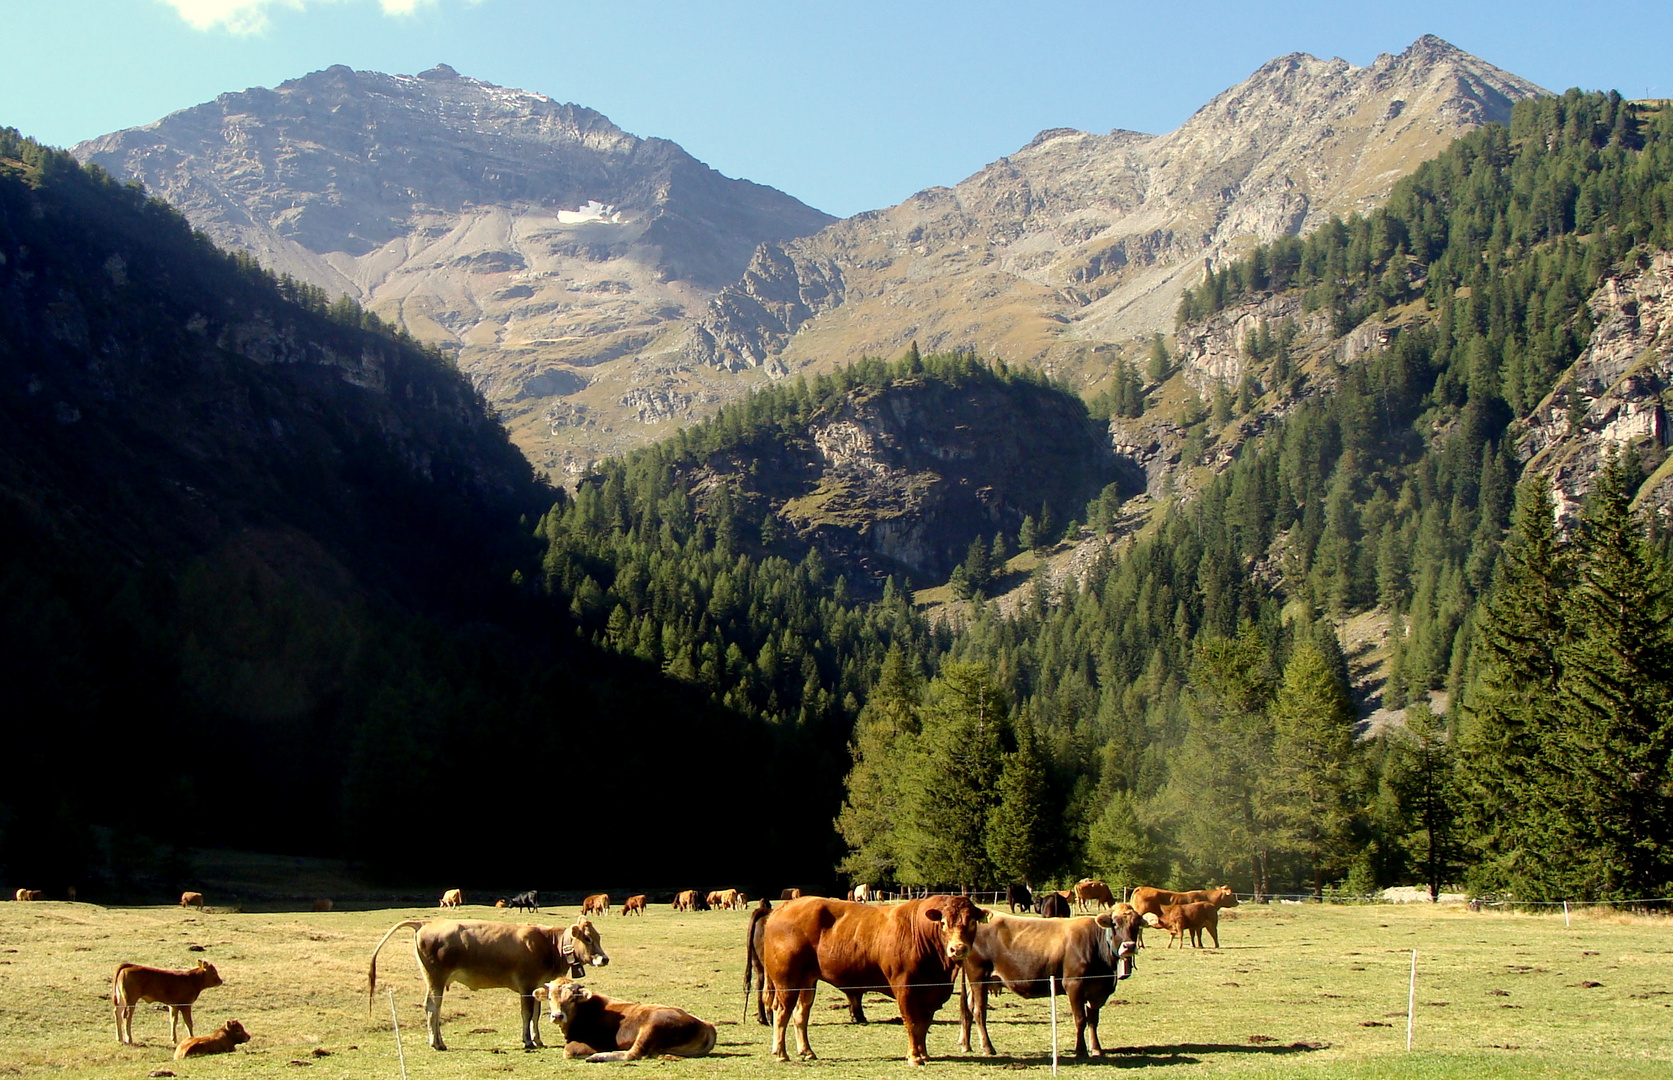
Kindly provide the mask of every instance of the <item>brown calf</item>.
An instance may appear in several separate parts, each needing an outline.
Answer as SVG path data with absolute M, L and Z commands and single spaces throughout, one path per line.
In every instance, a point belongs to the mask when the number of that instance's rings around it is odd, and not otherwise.
M 593 894 L 584 898 L 581 912 L 583 916 L 596 914 L 603 915 L 608 913 L 610 906 L 610 898 L 608 894 Z
M 183 971 L 169 970 L 123 963 L 115 971 L 111 995 L 119 1042 L 134 1045 L 131 1028 L 134 1011 L 140 1003 L 148 1001 L 168 1006 L 171 1042 L 178 1043 L 178 1022 L 184 1020 L 188 1035 L 192 1037 L 192 1006 L 203 990 L 221 985 L 223 981 L 213 965 L 200 961 L 196 968 Z
M 643 894 L 628 897 L 625 902 L 621 914 L 625 916 L 631 914 L 644 914 L 646 909 L 647 897 Z
M 1171 904 L 1164 907 L 1159 919 L 1159 925 L 1170 932 L 1169 948 L 1176 939 L 1181 939 L 1181 948 L 1185 945 L 1182 937 L 1188 933 L 1190 942 L 1196 948 L 1202 948 L 1202 931 L 1207 928 L 1213 940 L 1215 949 L 1220 947 L 1217 934 L 1219 907 L 1212 903 L 1202 902 Z
M 173 1055 L 176 1060 L 203 1055 L 234 1052 L 237 1045 L 249 1042 L 251 1037 L 237 1019 L 225 1023 L 213 1034 L 201 1037 L 190 1038 L 179 1045 Z
M 201 912 L 206 904 L 202 893 L 193 891 L 187 891 L 182 893 L 179 904 L 184 907 L 197 907 Z
M 694 1057 L 707 1055 L 716 1045 L 716 1027 L 677 1007 L 612 1000 L 568 979 L 558 979 L 536 989 L 533 996 L 548 1003 L 550 1020 L 560 1025 L 566 1041 L 565 1058 L 582 1058 L 594 1062 L 633 1061 L 647 1056 L 666 1055 Z

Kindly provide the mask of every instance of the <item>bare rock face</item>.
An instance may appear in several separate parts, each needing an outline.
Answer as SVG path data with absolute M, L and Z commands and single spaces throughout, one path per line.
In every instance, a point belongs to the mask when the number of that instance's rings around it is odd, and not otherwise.
M 467 78 L 443 65 L 416 76 L 385 75 L 338 66 L 271 88 L 232 93 L 150 124 L 83 143 L 73 153 L 168 200 L 223 246 L 248 250 L 266 267 L 354 299 L 424 340 L 453 351 L 537 466 L 558 472 L 684 415 L 714 393 L 672 364 L 643 363 L 684 316 L 744 272 L 759 244 L 808 234 L 834 220 L 773 189 L 719 175 L 671 142 L 628 135 L 594 110 Z
M 1544 91 L 1428 35 L 1397 56 L 1383 55 L 1366 68 L 1296 53 L 1271 62 L 1206 105 L 1178 130 L 1158 137 L 1120 130 L 1103 135 L 1055 128 L 954 187 L 926 189 L 898 206 L 850 218 L 809 237 L 762 248 L 745 277 L 711 301 L 685 346 L 693 363 L 720 368 L 780 364 L 785 370 L 868 355 L 895 355 L 915 338 L 924 350 L 969 346 L 984 354 L 1044 363 L 1061 375 L 1095 378 L 1107 361 L 1089 358 L 1092 347 L 1171 329 L 1179 297 L 1209 263 L 1233 257 L 1253 243 L 1306 231 L 1330 217 L 1374 208 L 1397 180 L 1463 133 L 1491 121 L 1507 121 L 1513 102 Z
M 1528 472 L 1548 477 L 1559 521 L 1567 524 L 1578 515 L 1604 461 L 1612 450 L 1636 452 L 1651 471 L 1637 495 L 1639 506 L 1664 515 L 1673 512 L 1673 467 L 1669 467 L 1666 400 L 1673 394 L 1673 252 L 1660 252 L 1639 267 L 1608 278 L 1588 300 L 1594 328 L 1586 350 L 1527 419 L 1515 447 Z

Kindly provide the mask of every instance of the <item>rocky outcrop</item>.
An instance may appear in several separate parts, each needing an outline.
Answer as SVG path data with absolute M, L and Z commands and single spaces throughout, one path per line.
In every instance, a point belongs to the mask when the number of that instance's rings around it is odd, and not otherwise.
M 593 110 L 462 76 L 444 64 L 416 76 L 386 75 L 338 66 L 272 87 L 229 93 L 156 122 L 83 143 L 73 153 L 168 200 L 223 246 L 249 251 L 271 270 L 350 297 L 424 340 L 453 351 L 536 465 L 560 473 L 647 430 L 642 412 L 621 400 L 639 390 L 673 402 L 703 401 L 715 396 L 653 357 L 683 317 L 745 271 L 759 244 L 805 235 L 834 220 L 773 189 L 721 176 L 666 139 L 638 139 Z M 599 419 L 589 424 L 552 423 L 547 414 L 576 415 L 576 407 Z M 678 409 L 651 424 L 683 418 Z
M 890 209 L 857 216 L 763 254 L 745 278 L 710 301 L 685 347 L 694 362 L 730 368 L 781 362 L 786 369 L 865 355 L 895 355 L 914 339 L 926 350 L 968 345 L 985 354 L 1046 363 L 1058 374 L 1096 376 L 1105 362 L 1091 348 L 1171 328 L 1179 296 L 1205 266 L 1235 256 L 1251 243 L 1306 231 L 1330 216 L 1373 208 L 1399 178 L 1467 130 L 1507 118 L 1513 102 L 1542 90 L 1428 35 L 1397 56 L 1383 55 L 1367 67 L 1295 54 L 1274 60 L 1206 105 L 1172 134 L 1153 136 L 1119 130 L 1104 135 L 1054 128 L 954 187 L 929 189 Z
M 1526 471 L 1548 477 L 1560 522 L 1570 522 L 1577 516 L 1601 466 L 1612 450 L 1638 453 L 1649 474 L 1638 494 L 1639 505 L 1664 515 L 1673 510 L 1673 470 L 1668 467 L 1667 401 L 1673 393 L 1673 252 L 1659 252 L 1636 267 L 1607 278 L 1588 300 L 1594 331 L 1583 353 L 1528 418 L 1516 443 L 1517 454 L 1526 464 Z

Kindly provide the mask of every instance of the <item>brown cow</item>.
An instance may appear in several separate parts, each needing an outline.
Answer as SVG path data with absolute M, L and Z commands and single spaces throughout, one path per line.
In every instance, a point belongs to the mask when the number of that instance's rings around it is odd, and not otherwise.
M 798 888 L 788 888 L 781 891 L 781 902 L 802 898 L 803 894 L 802 890 Z
M 1200 902 L 1211 903 L 1220 908 L 1237 907 L 1239 902 L 1230 886 L 1222 885 L 1217 888 L 1179 892 L 1144 886 L 1136 887 L 1129 897 L 1129 903 L 1142 915 L 1160 915 L 1164 907 L 1170 904 L 1184 904 Z
M 1164 907 L 1159 919 L 1159 925 L 1170 932 L 1169 948 L 1176 939 L 1180 939 L 1182 949 L 1184 945 L 1183 937 L 1188 933 L 1191 944 L 1198 948 L 1202 948 L 1202 931 L 1207 928 L 1213 940 L 1215 949 L 1219 948 L 1217 929 L 1220 908 L 1212 903 L 1199 901 L 1185 904 L 1171 904 Z
M 1080 910 L 1085 911 L 1090 904 L 1096 904 L 1100 907 L 1113 907 L 1115 902 L 1110 890 L 1104 881 L 1093 879 L 1082 879 L 1073 887 L 1074 897 Z
M 723 908 L 725 903 L 723 890 L 714 890 L 706 894 L 705 901 L 709 910 L 718 910 Z
M 816 1057 L 808 1041 L 807 1026 L 819 979 L 845 991 L 878 986 L 896 1001 L 908 1039 L 907 1063 L 921 1066 L 928 1060 L 925 1038 L 934 1013 L 953 994 L 952 974 L 971 947 L 977 925 L 989 915 L 962 896 L 936 896 L 886 908 L 810 896 L 781 905 L 765 922 L 759 945 L 763 973 L 774 994 L 774 1058 L 787 1062 L 786 1033 L 794 1020 L 799 1056 L 809 1061 Z M 746 943 L 751 950 L 757 947 L 753 933 Z
M 332 912 L 334 905 L 332 899 L 322 898 L 314 901 L 312 905 L 312 911 L 317 912 Z
M 461 890 L 457 888 L 446 890 L 440 899 L 439 908 L 455 908 L 464 905 L 465 900 Z
M 77 891 L 76 886 L 66 886 L 66 900 L 73 903 L 77 901 Z
M 970 993 L 961 998 L 960 1050 L 969 1051 L 972 1018 L 980 1035 L 983 1053 L 995 1054 L 986 1023 L 988 993 L 1001 985 L 1024 998 L 1043 998 L 1055 991 L 1066 994 L 1076 1031 L 1075 1053 L 1078 1058 L 1090 1055 L 1103 1056 L 1097 1029 L 1101 1009 L 1119 980 L 1131 976 L 1137 931 L 1143 920 L 1131 911 L 1123 917 L 1108 913 L 1065 920 L 1026 918 L 993 913 L 977 929 L 974 944 L 962 963 Z
M 548 1003 L 550 1020 L 560 1025 L 566 1039 L 565 1058 L 583 1058 L 592 1062 L 633 1061 L 652 1054 L 691 1057 L 705 1056 L 716 1046 L 716 1028 L 682 1009 L 670 1006 L 617 1001 L 592 991 L 581 984 L 561 978 L 534 990 L 535 997 Z
M 194 906 L 201 911 L 204 909 L 205 903 L 204 897 L 200 892 L 190 891 L 182 892 L 179 902 L 180 906 L 187 907 Z
M 594 894 L 584 897 L 581 912 L 583 916 L 595 914 L 602 915 L 608 914 L 611 904 L 609 894 Z
M 505 898 L 500 898 L 495 901 L 494 907 L 497 909 L 505 909 L 508 905 L 508 900 Z
M 678 892 L 672 906 L 675 911 L 698 911 L 698 898 L 695 890 L 685 890 Z
M 174 1053 L 175 1060 L 211 1054 L 234 1052 L 237 1045 L 250 1041 L 250 1036 L 237 1019 L 227 1021 L 211 1035 L 191 1038 L 179 1044 Z
M 743 910 L 747 908 L 749 902 L 747 896 L 741 891 L 736 891 L 734 897 L 729 906 L 736 910 Z
M 135 1008 L 142 1002 L 150 1001 L 168 1006 L 171 1042 L 178 1043 L 178 1024 L 183 1019 L 190 1038 L 193 1034 L 192 1005 L 203 990 L 222 985 L 223 981 L 212 964 L 200 961 L 195 968 L 183 971 L 169 970 L 124 963 L 115 970 L 111 994 L 119 1042 L 133 1045 L 131 1026 Z
M 15 900 L 20 902 L 31 901 L 44 901 L 46 898 L 46 893 L 42 890 L 17 889 L 15 895 Z
M 487 922 L 405 920 L 390 928 L 373 952 L 369 972 L 369 995 L 375 993 L 377 954 L 390 937 L 403 928 L 415 929 L 414 952 L 426 981 L 426 1007 L 430 1046 L 437 1050 L 446 1050 L 441 1033 L 441 1004 L 447 984 L 456 981 L 471 989 L 508 988 L 520 995 L 524 1049 L 541 1046 L 533 989 L 563 974 L 581 978 L 587 966 L 605 966 L 610 961 L 591 922 L 584 917 L 567 928 Z
M 643 894 L 627 897 L 621 913 L 624 916 L 631 914 L 638 914 L 642 916 L 646 912 L 647 902 L 647 896 Z
M 722 910 L 732 910 L 740 907 L 739 900 L 740 895 L 737 889 L 724 889 L 715 894 L 715 899 L 711 900 L 712 905 Z

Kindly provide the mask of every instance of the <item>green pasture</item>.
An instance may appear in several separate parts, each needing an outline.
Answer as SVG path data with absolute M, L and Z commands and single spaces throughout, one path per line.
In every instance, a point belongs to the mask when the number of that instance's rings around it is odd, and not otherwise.
M 548 1076 L 631 1067 L 668 1077 L 759 1077 L 802 1069 L 837 1080 L 903 1075 L 904 1036 L 887 999 L 868 997 L 869 1027 L 848 1025 L 840 994 L 821 989 L 811 1032 L 817 1063 L 779 1065 L 768 1054 L 768 1031 L 743 1020 L 742 944 L 746 912 L 678 914 L 661 905 L 641 919 L 612 915 L 600 923 L 612 966 L 589 975 L 589 983 L 610 996 L 680 1005 L 719 1025 L 719 1044 L 712 1058 L 610 1065 L 565 1061 L 559 1048 L 526 1054 L 519 1046 L 516 1003 L 509 991 L 449 991 L 444 1011 L 448 1053 L 433 1052 L 424 1044 L 421 988 L 406 931 L 392 940 L 379 961 L 379 992 L 369 1012 L 364 980 L 370 948 L 396 920 L 437 915 L 433 909 L 247 914 L 165 908 L 108 909 L 84 904 L 0 902 L 0 1077 L 142 1078 L 164 1069 L 181 1078 L 276 1076 L 363 1080 L 402 1076 L 391 1021 L 391 989 L 411 1080 Z M 1219 950 L 1166 950 L 1166 934 L 1151 932 L 1134 978 L 1119 985 L 1100 1027 L 1108 1058 L 1062 1069 L 1140 1071 L 1175 1080 L 1197 1077 L 1666 1077 L 1673 1074 L 1673 920 L 1612 915 L 1520 915 L 1415 906 L 1247 905 L 1225 914 Z M 214 962 L 227 983 L 202 995 L 196 1011 L 199 1035 L 237 1017 L 255 1038 L 236 1055 L 172 1062 L 165 1014 L 143 1009 L 135 1018 L 136 1049 L 117 1044 L 108 999 L 110 977 L 118 961 L 184 968 L 202 958 Z M 931 1073 L 994 1080 L 997 1069 L 1050 1071 L 1049 1007 L 1002 994 L 992 1004 L 990 1030 L 1001 1057 L 958 1055 L 956 1005 L 943 1009 L 930 1036 Z M 1414 1050 L 1404 1049 L 1411 950 L 1419 951 Z M 540 922 L 573 920 L 577 908 L 546 909 Z M 464 918 L 508 919 L 508 913 L 472 906 Z M 548 1043 L 561 1043 L 556 1031 L 543 1023 Z

